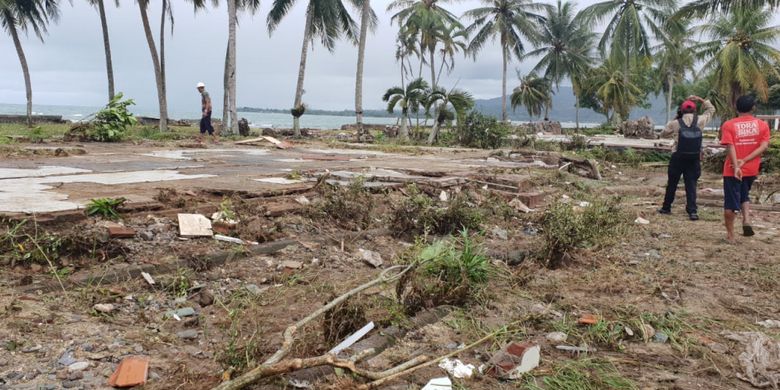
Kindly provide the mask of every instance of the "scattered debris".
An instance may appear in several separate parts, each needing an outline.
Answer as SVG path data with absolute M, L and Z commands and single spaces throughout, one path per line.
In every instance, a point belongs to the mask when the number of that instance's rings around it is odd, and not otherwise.
M 270 288 L 269 286 L 260 287 L 255 284 L 248 284 L 243 287 L 247 290 L 247 291 L 254 295 L 259 295 Z
M 465 364 L 458 359 L 450 359 L 446 358 L 440 362 L 438 366 L 447 372 L 451 376 L 458 379 L 467 379 L 472 377 L 476 369 L 475 365 L 469 364 Z
M 123 388 L 136 386 L 145 384 L 147 380 L 149 363 L 149 358 L 144 356 L 131 356 L 122 360 L 114 372 L 109 379 L 108 384 L 113 387 Z
M 134 238 L 136 234 L 136 230 L 125 226 L 109 226 L 107 230 L 110 238 Z
M 490 375 L 508 379 L 518 379 L 525 373 L 529 372 L 540 365 L 540 346 L 527 343 L 519 343 L 511 342 L 495 354 L 493 356 L 488 363 L 489 367 L 486 372 Z
M 637 217 L 634 221 L 635 224 L 647 225 L 650 224 L 650 221 L 646 219 L 641 217 Z
M 380 254 L 377 252 L 360 248 L 359 251 L 361 257 L 364 262 L 376 268 L 380 268 L 383 264 L 383 260 Z
M 156 282 L 155 281 L 149 273 L 145 272 L 141 272 L 141 275 L 144 279 L 149 285 L 154 286 Z
M 765 388 L 770 387 L 778 390 L 780 383 L 780 342 L 772 338 L 761 332 L 742 332 L 726 334 L 727 338 L 741 343 L 745 345 L 745 350 L 737 357 L 745 374 L 737 373 L 737 377 L 742 380 L 750 383 L 754 386 L 760 388 Z
M 197 339 L 198 337 L 198 331 L 195 329 L 188 329 L 186 330 L 180 331 L 176 333 L 177 337 L 182 338 L 180 339 L 188 340 Z
M 182 318 L 191 316 L 195 316 L 197 314 L 193 308 L 191 307 L 187 307 L 176 310 L 171 310 L 166 312 L 165 315 L 166 318 L 174 318 L 174 319 L 178 318 Z
M 93 307 L 94 310 L 101 313 L 111 313 L 115 308 L 113 304 L 95 304 Z
M 83 361 L 81 362 L 72 363 L 72 364 L 68 366 L 68 370 L 72 372 L 77 371 L 82 371 L 88 368 L 89 368 L 90 364 L 91 363 Z
M 559 343 L 565 342 L 568 337 L 566 333 L 562 332 L 552 332 L 547 334 L 546 334 L 545 338 L 550 342 Z
M 213 236 L 211 221 L 201 214 L 178 214 L 178 219 L 180 236 L 188 238 L 195 237 L 209 237 Z
M 593 325 L 598 323 L 599 319 L 596 315 L 592 314 L 585 314 L 581 315 L 577 322 L 578 324 L 583 325 Z
M 587 346 L 578 347 L 576 346 L 558 345 L 555 349 L 576 353 L 592 353 L 597 352 L 596 348 Z
M 421 390 L 452 390 L 452 383 L 449 377 L 442 377 L 440 378 L 435 378 L 430 380 Z
M 234 243 L 242 245 L 259 245 L 259 243 L 254 241 L 246 241 L 238 238 L 226 236 L 218 234 L 216 234 L 213 236 L 215 240 Z
M 295 198 L 295 201 L 300 204 L 305 206 L 311 204 L 311 201 L 305 196 L 301 195 L 301 196 Z
M 653 337 L 654 341 L 654 342 L 661 343 L 665 343 L 668 341 L 669 337 L 666 333 L 659 331 L 657 331 Z
M 502 240 L 508 240 L 508 234 L 507 230 L 496 226 L 491 231 L 491 235 L 495 238 Z
M 448 193 L 446 191 L 442 190 L 440 193 L 439 198 L 440 201 L 445 202 L 449 201 L 450 198 Z
M 757 322 L 756 324 L 762 326 L 766 328 L 780 328 L 780 321 L 776 320 L 768 319 L 766 320 Z
M 329 351 L 329 354 L 338 355 L 342 351 L 350 347 L 362 338 L 371 331 L 375 328 L 374 322 L 370 322 L 348 337 L 343 341 L 335 347 Z
M 280 266 L 283 268 L 294 269 L 300 269 L 303 267 L 303 263 L 298 261 L 294 261 L 289 260 L 281 262 Z

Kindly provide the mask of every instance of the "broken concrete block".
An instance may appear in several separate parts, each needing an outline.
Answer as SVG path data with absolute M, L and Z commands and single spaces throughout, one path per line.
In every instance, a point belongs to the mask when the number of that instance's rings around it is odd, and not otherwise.
M 110 238 L 134 238 L 136 233 L 135 229 L 123 226 L 108 226 L 108 233 Z
M 547 334 L 546 334 L 545 338 L 549 341 L 555 343 L 561 343 L 566 341 L 567 337 L 568 337 L 566 333 L 562 332 L 552 332 Z
M 178 214 L 179 229 L 181 237 L 209 237 L 213 236 L 211 221 L 201 214 Z
M 536 208 L 542 205 L 544 201 L 545 194 L 541 192 L 525 192 L 517 194 L 517 198 L 524 204 L 531 208 Z
M 469 364 L 465 364 L 458 359 L 451 359 L 446 358 L 442 360 L 438 366 L 443 369 L 449 374 L 453 377 L 459 379 L 467 379 L 472 377 L 476 369 L 475 365 Z
M 82 371 L 86 369 L 90 366 L 89 362 L 85 362 L 83 361 L 81 362 L 72 363 L 72 364 L 68 366 L 68 370 L 71 371 Z
M 196 313 L 194 309 L 190 307 L 187 307 L 176 310 L 171 310 L 166 312 L 165 315 L 168 318 L 182 318 L 196 315 Z
M 302 195 L 296 198 L 295 199 L 296 202 L 300 204 L 305 206 L 310 204 L 311 202 L 307 197 Z
M 519 343 L 511 342 L 499 351 L 490 359 L 489 363 L 488 374 L 496 377 L 508 379 L 518 379 L 525 373 L 529 372 L 540 365 L 540 346 L 527 343 Z
M 289 260 L 281 262 L 280 266 L 284 268 L 295 269 L 300 269 L 303 267 L 303 263 L 298 261 L 292 261 Z
M 512 207 L 516 210 L 524 213 L 528 213 L 533 211 L 533 209 L 529 208 L 526 204 L 519 199 L 518 198 L 514 198 L 507 204 Z
M 650 221 L 641 217 L 637 217 L 634 222 L 636 224 L 646 225 L 650 224 Z
M 371 250 L 367 250 L 360 248 L 359 251 L 361 257 L 364 262 L 376 268 L 380 268 L 383 264 L 383 260 L 380 254 Z
M 93 307 L 94 310 L 101 313 L 108 313 L 112 312 L 115 308 L 113 304 L 95 304 Z
M 147 379 L 149 362 L 149 358 L 142 356 L 131 356 L 122 360 L 114 372 L 109 379 L 108 384 L 109 386 L 122 388 L 136 386 L 145 384 Z
M 452 390 L 452 384 L 451 380 L 447 377 L 443 377 L 439 378 L 435 378 L 430 380 L 421 390 Z

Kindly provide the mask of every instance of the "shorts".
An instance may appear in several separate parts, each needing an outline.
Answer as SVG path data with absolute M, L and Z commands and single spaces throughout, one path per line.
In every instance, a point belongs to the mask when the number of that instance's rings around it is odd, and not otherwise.
M 200 133 L 204 135 L 207 131 L 209 135 L 213 135 L 214 131 L 214 129 L 211 123 L 211 112 L 209 112 L 204 116 L 202 116 L 200 123 Z
M 742 203 L 750 203 L 749 193 L 753 183 L 756 179 L 755 175 L 750 177 L 743 177 L 741 181 L 733 177 L 723 177 L 724 201 L 724 210 L 740 211 Z

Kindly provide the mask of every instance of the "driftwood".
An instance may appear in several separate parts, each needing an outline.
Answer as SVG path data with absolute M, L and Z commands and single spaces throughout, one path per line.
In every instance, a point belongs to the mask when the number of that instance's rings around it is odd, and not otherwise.
M 560 169 L 568 168 L 568 171 L 576 174 L 596 180 L 601 180 L 602 178 L 596 162 L 591 159 L 580 158 L 568 156 L 561 156 L 559 164 L 563 164 Z
M 341 360 L 331 355 L 325 355 L 313 358 L 282 360 L 288 355 L 294 341 L 296 332 L 310 322 L 351 297 L 374 286 L 396 280 L 413 268 L 414 264 L 406 266 L 402 265 L 387 268 L 378 277 L 355 288 L 343 294 L 289 327 L 284 331 L 282 346 L 268 359 L 264 363 L 241 376 L 233 380 L 221 384 L 213 390 L 234 390 L 241 389 L 266 377 L 310 367 L 329 365 L 349 369 L 357 374 L 372 379 L 372 376 L 379 378 L 388 373 L 377 373 L 361 370 L 354 366 L 354 362 Z M 419 363 L 423 356 L 406 363 L 405 368 Z

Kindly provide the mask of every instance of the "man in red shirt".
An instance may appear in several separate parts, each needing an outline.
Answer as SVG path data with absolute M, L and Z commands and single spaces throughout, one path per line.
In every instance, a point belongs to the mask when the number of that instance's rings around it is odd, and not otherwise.
M 737 99 L 736 106 L 739 116 L 722 124 L 722 130 L 721 144 L 727 146 L 727 156 L 724 166 L 723 174 L 724 186 L 724 216 L 728 240 L 734 243 L 734 223 L 737 212 L 742 214 L 743 236 L 753 236 L 754 232 L 750 224 L 749 191 L 759 172 L 762 153 L 768 148 L 770 137 L 769 127 L 767 123 L 754 117 L 752 113 L 755 107 L 755 99 L 751 96 L 742 96 Z

